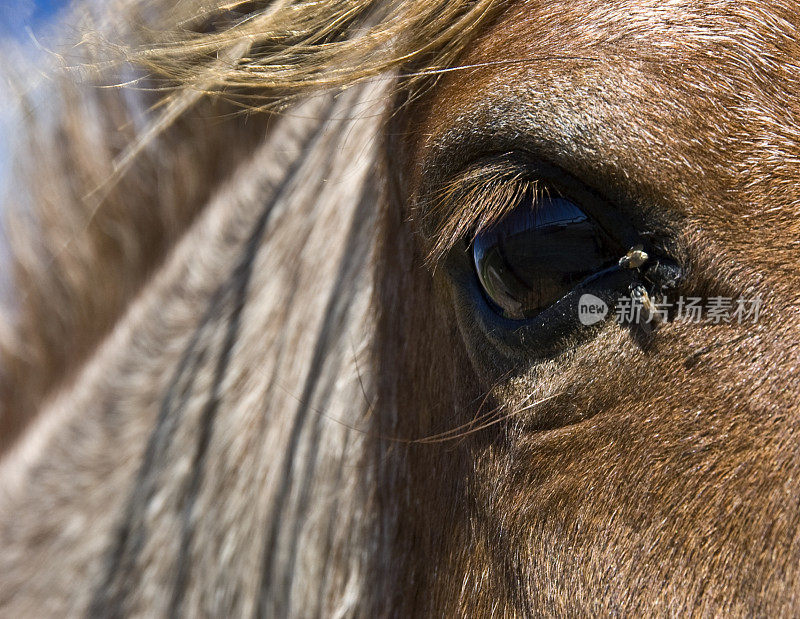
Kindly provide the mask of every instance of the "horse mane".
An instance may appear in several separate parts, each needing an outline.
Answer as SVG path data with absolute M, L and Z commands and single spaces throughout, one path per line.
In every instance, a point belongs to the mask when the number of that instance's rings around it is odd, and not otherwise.
M 16 103 L 21 112 L 11 188 L 2 208 L 10 251 L 11 306 L 0 319 L 0 452 L 6 450 L 51 393 L 70 380 L 109 331 L 218 188 L 269 133 L 276 116 L 301 99 L 321 90 L 340 89 L 380 76 L 399 67 L 410 67 L 400 84 L 411 93 L 424 88 L 430 77 L 449 67 L 500 3 L 490 0 L 341 1 L 276 0 L 272 2 L 193 0 L 181 2 L 124 0 L 74 7 L 66 22 L 76 25 L 81 44 L 74 46 L 74 34 L 57 47 L 44 88 L 27 89 L 31 66 L 5 70 L 16 91 Z

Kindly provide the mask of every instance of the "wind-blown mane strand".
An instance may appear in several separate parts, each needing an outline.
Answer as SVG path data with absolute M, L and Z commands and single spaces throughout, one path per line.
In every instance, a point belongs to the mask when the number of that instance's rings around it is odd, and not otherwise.
M 499 4 L 496 0 L 459 1 L 363 2 L 324 1 L 230 2 L 195 0 L 177 3 L 121 1 L 92 10 L 79 4 L 73 17 L 81 26 L 82 42 L 77 48 L 65 46 L 46 88 L 56 94 L 57 108 L 51 113 L 36 102 L 41 95 L 23 88 L 20 103 L 28 108 L 26 141 L 15 154 L 17 169 L 4 213 L 9 220 L 15 312 L 5 318 L 0 336 L 0 453 L 9 445 L 53 389 L 71 378 L 219 185 L 274 125 L 272 114 L 311 92 L 349 86 L 407 63 L 431 71 L 448 66 Z M 427 79 L 422 75 L 403 80 L 409 90 Z M 97 88 L 132 83 L 135 87 Z

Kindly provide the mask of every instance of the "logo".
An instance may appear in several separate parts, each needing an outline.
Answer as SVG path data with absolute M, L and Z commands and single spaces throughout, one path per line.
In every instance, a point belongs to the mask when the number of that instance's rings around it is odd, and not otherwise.
M 660 297 L 651 297 L 641 285 L 631 290 L 630 296 L 622 296 L 615 301 L 613 318 L 619 325 L 646 325 L 652 322 L 656 326 L 666 322 L 679 320 L 689 322 L 718 324 L 735 322 L 739 324 L 756 323 L 761 315 L 762 301 L 760 296 L 753 298 L 712 297 L 705 299 L 698 297 L 680 297 L 670 302 L 664 294 Z M 603 300 L 587 292 L 581 296 L 578 303 L 578 316 L 581 323 L 586 326 L 593 325 L 605 319 L 609 312 L 609 307 Z
M 606 316 L 608 312 L 608 305 L 601 299 L 591 294 L 586 293 L 581 296 L 578 303 L 578 314 L 581 324 L 588 326 L 595 324 L 603 320 Z

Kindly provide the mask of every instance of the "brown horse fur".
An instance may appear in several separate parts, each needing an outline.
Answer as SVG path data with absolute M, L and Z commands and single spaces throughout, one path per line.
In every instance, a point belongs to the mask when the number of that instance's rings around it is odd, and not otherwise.
M 459 44 L 458 69 L 427 80 L 427 68 L 442 69 L 443 58 L 408 52 L 433 34 L 396 41 L 400 77 L 305 101 L 274 122 L 263 143 L 236 159 L 225 182 L 205 177 L 210 198 L 181 236 L 166 237 L 163 262 L 151 257 L 149 280 L 139 263 L 113 262 L 92 281 L 34 316 L 43 330 L 79 302 L 103 304 L 103 286 L 129 269 L 139 278 L 136 292 L 114 297 L 107 334 L 81 329 L 98 347 L 70 365 L 71 381 L 37 385 L 42 410 L 0 464 L 0 607 L 6 615 L 141 614 L 323 616 L 507 616 L 604 614 L 794 615 L 800 606 L 799 465 L 795 415 L 800 411 L 800 272 L 798 262 L 800 160 L 800 6 L 790 2 L 614 2 L 523 0 L 505 3 Z M 546 355 L 524 350 L 510 368 L 496 362 L 503 352 L 479 339 L 445 261 L 473 231 L 505 213 L 513 182 L 490 171 L 497 160 L 519 151 L 552 163 L 599 190 L 684 269 L 677 295 L 763 298 L 758 324 L 668 322 L 650 335 L 610 322 Z M 334 45 L 330 81 L 319 85 L 321 49 L 309 49 L 314 65 L 294 75 L 307 89 L 374 75 L 392 64 L 382 52 L 370 51 L 361 69 Z M 179 60 L 154 43 L 139 60 L 181 82 L 197 81 L 186 42 Z M 237 67 L 257 66 L 268 85 L 278 47 L 264 46 Z M 189 124 L 161 137 L 167 153 L 198 132 Z M 486 190 L 462 186 L 475 168 L 486 171 Z M 372 21 L 335 40 L 353 40 L 376 27 Z M 56 332 L 39 346 L 45 360 L 60 340 Z M 204 124 L 212 122 L 196 108 L 181 122 Z M 136 247 L 147 248 L 141 232 L 130 232 Z M 231 74 L 218 82 L 247 85 Z

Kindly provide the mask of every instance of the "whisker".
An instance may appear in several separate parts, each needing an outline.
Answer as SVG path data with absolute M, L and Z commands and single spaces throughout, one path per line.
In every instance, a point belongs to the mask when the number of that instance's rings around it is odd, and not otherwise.
M 516 410 L 511 412 L 506 415 L 492 421 L 481 426 L 476 427 L 461 435 L 440 439 L 434 437 L 430 439 L 418 439 L 414 441 L 422 444 L 437 443 L 443 442 L 470 435 L 493 426 L 530 409 L 564 394 L 560 392 L 546 397 L 539 400 L 522 409 Z
M 513 65 L 537 62 L 560 60 L 565 60 L 593 62 L 599 62 L 602 60 L 596 57 L 564 55 L 545 55 L 539 56 L 522 58 L 506 59 L 469 64 L 460 65 L 448 67 L 428 69 L 416 72 L 406 73 L 400 76 L 400 79 L 438 75 L 458 71 L 489 67 Z

